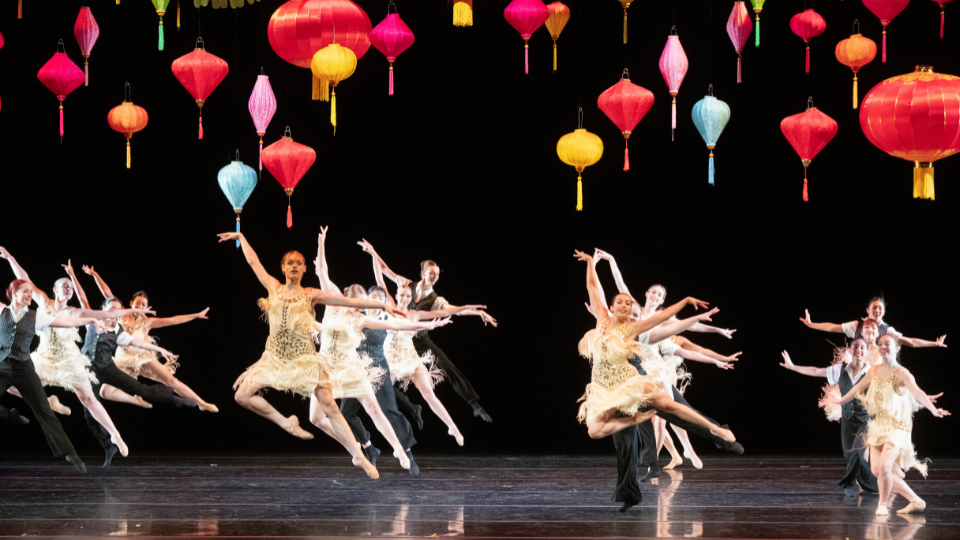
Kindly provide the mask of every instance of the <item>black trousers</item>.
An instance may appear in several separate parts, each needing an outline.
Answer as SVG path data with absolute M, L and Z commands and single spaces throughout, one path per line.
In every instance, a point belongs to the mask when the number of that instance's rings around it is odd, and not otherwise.
M 391 382 L 389 367 L 385 359 L 374 359 L 374 364 L 384 369 L 385 373 L 383 383 L 377 388 L 375 395 L 377 402 L 390 423 L 400 443 L 405 450 L 410 448 L 417 443 L 410 423 L 398 410 L 395 390 Z M 357 398 L 346 398 L 341 401 L 340 410 L 349 425 L 354 436 L 361 445 L 365 445 L 370 439 L 370 435 L 357 415 L 362 406 Z
M 867 422 L 855 418 L 849 419 L 841 418 L 841 426 L 842 444 L 846 461 L 846 475 L 837 483 L 843 488 L 853 487 L 858 483 L 863 490 L 878 492 L 877 480 L 871 470 L 870 465 L 864 456 L 865 446 L 863 438 L 867 430 Z
M 95 367 L 94 372 L 101 384 L 107 384 L 131 395 L 139 396 L 151 404 L 168 405 L 179 407 L 185 407 L 196 406 L 193 402 L 177 396 L 172 389 L 161 384 L 153 385 L 144 384 L 127 374 L 111 363 L 106 368 Z
M 453 388 L 467 403 L 476 408 L 479 397 L 468 380 L 436 344 L 430 338 L 428 334 L 422 337 L 415 337 L 413 341 L 417 353 L 421 355 L 428 351 L 432 352 L 436 359 L 436 365 L 443 371 L 445 378 L 453 387 Z
M 11 386 L 16 386 L 23 398 L 37 419 L 51 449 L 55 456 L 62 456 L 74 452 L 74 447 L 50 407 L 40 379 L 36 372 L 32 361 L 22 362 L 8 359 L 0 362 L 0 396 Z M 11 422 L 12 416 L 8 409 L 0 404 L 0 420 Z

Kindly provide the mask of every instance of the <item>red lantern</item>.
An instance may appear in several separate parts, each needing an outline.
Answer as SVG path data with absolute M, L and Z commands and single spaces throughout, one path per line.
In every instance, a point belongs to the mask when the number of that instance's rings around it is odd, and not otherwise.
M 780 123 L 781 130 L 800 157 L 804 167 L 803 201 L 808 201 L 807 168 L 812 160 L 832 139 L 838 131 L 838 126 L 837 122 L 813 106 L 813 99 L 808 97 L 808 107 L 805 112 L 787 117 Z
M 331 44 L 336 43 L 353 51 L 358 60 L 368 51 L 371 44 L 368 35 L 372 27 L 369 17 L 361 8 L 349 0 L 290 0 L 279 7 L 272 15 L 267 28 L 268 40 L 274 51 L 284 60 L 298 67 L 309 69 L 315 53 Z M 312 96 L 314 100 L 320 100 L 320 80 L 313 76 L 313 89 Z
M 61 138 L 64 134 L 63 109 L 63 102 L 68 94 L 83 84 L 85 79 L 83 71 L 63 52 L 59 52 L 63 45 L 63 40 L 58 41 L 58 52 L 42 66 L 37 75 L 40 82 L 56 95 L 60 103 L 59 107 L 60 125 L 59 131 Z
M 882 62 L 886 63 L 886 29 L 889 23 L 901 12 L 905 9 L 910 0 L 863 0 L 863 5 L 866 7 L 880 19 L 883 27 L 882 40 Z
M 917 66 L 915 72 L 890 78 L 875 86 L 864 98 L 860 112 L 860 125 L 868 140 L 881 150 L 895 157 L 914 162 L 914 198 L 935 199 L 933 162 L 960 152 L 960 77 L 935 73 L 931 66 Z
M 291 129 L 287 127 L 283 138 L 265 148 L 262 153 L 262 163 L 279 182 L 288 196 L 287 227 L 292 228 L 292 212 L 290 200 L 295 187 L 316 160 L 316 152 L 308 146 L 294 142 L 291 136 Z
M 624 171 L 629 171 L 628 140 L 632 132 L 654 103 L 654 96 L 652 92 L 630 81 L 628 70 L 624 68 L 621 81 L 603 92 L 598 99 L 598 106 L 615 124 L 620 130 L 625 139 Z
M 945 4 L 950 2 L 953 0 L 932 0 L 938 3 L 941 9 L 940 33 L 940 38 L 943 39 L 944 35 L 944 8 Z
M 396 7 L 393 0 L 388 4 L 388 16 L 369 33 L 369 39 L 376 48 L 387 57 L 389 65 L 389 74 L 388 95 L 394 95 L 394 71 L 393 64 L 397 56 L 403 52 L 414 43 L 414 35 L 410 29 L 400 18 L 396 11 Z M 392 6 L 395 13 L 389 13 Z
M 229 70 L 227 62 L 205 51 L 204 44 L 202 38 L 198 38 L 196 47 L 194 51 L 175 60 L 172 64 L 172 70 L 175 76 L 194 98 L 200 110 L 199 131 L 199 139 L 203 140 L 202 113 L 202 108 L 207 98 L 226 76 Z
M 74 35 L 80 47 L 84 61 L 85 86 L 89 85 L 88 60 L 93 47 L 99 35 L 99 27 L 91 11 L 90 7 L 82 6 L 78 15 L 74 28 Z
M 511 26 L 520 33 L 525 42 L 525 74 L 529 74 L 529 62 L 528 55 L 529 47 L 528 43 L 529 39 L 536 30 L 545 23 L 549 16 L 549 11 L 544 3 L 540 0 L 514 0 L 505 8 L 504 13 L 505 18 Z
M 793 32 L 804 40 L 806 47 L 805 69 L 806 73 L 810 73 L 810 53 L 809 40 L 813 37 L 820 35 L 826 30 L 826 23 L 824 19 L 812 9 L 807 9 L 802 12 L 793 16 L 790 22 L 790 27 Z

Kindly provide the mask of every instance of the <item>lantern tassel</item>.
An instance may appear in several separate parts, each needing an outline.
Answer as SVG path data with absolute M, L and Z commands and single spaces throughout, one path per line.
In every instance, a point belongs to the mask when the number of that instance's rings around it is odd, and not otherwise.
M 239 214 L 236 220 L 236 232 L 240 234 L 240 219 Z M 240 239 L 236 240 L 236 248 L 239 249 L 241 244 Z
M 935 200 L 934 179 L 934 168 L 931 163 L 915 162 L 914 175 L 914 190 L 913 197 L 931 200 Z
M 18 0 L 18 19 L 22 19 L 22 0 Z M 119 0 L 117 0 L 118 5 L 119 4 Z
M 741 56 L 738 52 L 737 74 L 737 83 L 740 84 L 741 82 Z
M 288 206 L 287 219 L 286 223 L 288 228 L 292 228 L 293 220 L 292 215 L 292 211 L 290 198 L 288 195 Z
M 810 51 L 809 44 L 806 48 L 805 63 L 805 72 L 808 73 L 810 72 Z
M 526 42 L 524 47 L 525 49 L 524 55 L 525 57 L 525 74 L 529 74 L 529 67 L 528 52 L 529 48 L 527 43 Z
M 314 75 L 312 79 L 312 100 L 316 101 L 321 99 L 321 95 L 320 88 L 321 84 L 320 80 Z
M 454 0 L 453 13 L 453 25 L 460 27 L 473 26 L 472 4 L 472 0 Z
M 391 65 L 389 71 L 389 82 L 388 95 L 394 95 L 394 72 L 392 64 Z
M 576 211 L 582 211 L 583 206 L 582 199 L 582 178 L 578 173 L 577 192 L 577 204 Z
M 672 110 L 671 137 L 671 141 L 674 141 L 674 137 L 676 126 L 677 111 L 676 104 L 676 100 L 674 96 L 672 103 Z
M 85 59 L 84 69 L 85 81 L 85 86 L 89 86 L 89 78 L 88 63 Z
M 755 23 L 755 47 L 759 48 L 760 44 L 760 23 L 759 14 L 756 18 Z
M 887 42 L 886 35 L 887 37 L 886 28 L 884 25 L 884 29 L 882 35 L 882 62 L 885 63 L 886 61 Z
M 553 71 L 555 72 L 557 69 L 557 46 L 556 41 L 554 41 L 553 54 Z
M 630 170 L 629 161 L 629 153 L 628 144 L 625 144 L 624 163 L 624 167 L 623 169 L 625 172 Z
M 203 138 L 203 133 L 202 118 L 202 114 L 199 118 L 199 140 L 202 140 Z
M 64 134 L 64 130 L 63 111 L 63 107 L 62 102 L 59 107 L 59 123 L 60 121 L 59 129 L 59 133 L 61 137 L 61 139 Z
M 858 79 L 855 73 L 853 80 L 853 109 L 858 109 Z
M 944 11 L 942 8 L 941 12 L 940 33 L 940 38 L 943 39 L 944 37 Z
M 163 52 L 164 48 L 164 40 L 163 19 L 161 15 L 158 29 L 159 27 L 158 34 L 158 50 Z
M 627 33 L 628 25 L 627 12 L 625 8 L 624 10 L 623 35 L 623 43 L 627 45 L 628 39 L 628 31 Z
M 181 26 L 180 21 L 180 5 L 179 0 L 178 0 L 177 7 L 177 26 L 178 32 Z
M 262 157 L 263 143 L 262 136 L 259 141 L 259 171 L 262 171 Z
M 803 187 L 802 198 L 804 202 L 809 202 L 808 192 L 808 188 L 807 169 L 805 165 L 804 172 L 804 183 Z
M 708 167 L 708 182 L 710 186 L 714 185 L 715 168 L 714 163 L 714 156 L 712 150 L 709 156 Z
M 126 168 L 129 169 L 131 168 L 131 151 L 130 142 L 128 138 L 126 145 Z
M 334 88 L 330 99 L 331 105 L 331 123 L 334 128 L 334 136 L 336 132 L 337 121 L 336 112 L 336 99 L 335 88 Z

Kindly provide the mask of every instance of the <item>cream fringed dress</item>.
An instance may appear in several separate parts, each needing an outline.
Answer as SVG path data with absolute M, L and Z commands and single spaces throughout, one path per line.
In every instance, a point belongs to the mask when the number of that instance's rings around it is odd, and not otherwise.
M 143 366 L 154 360 L 158 360 L 162 358 L 155 352 L 142 349 L 132 346 L 118 348 L 114 361 L 119 368 L 128 372 L 134 377 L 140 377 Z M 156 339 L 149 335 L 148 319 L 140 314 L 124 318 L 121 323 L 125 331 L 135 339 L 139 339 L 156 346 Z M 165 363 L 161 361 L 162 365 L 173 375 L 180 363 L 174 362 Z
M 76 343 L 82 343 L 77 328 L 57 328 L 47 327 L 40 335 L 40 345 L 31 355 L 36 371 L 43 384 L 49 386 L 58 386 L 73 392 L 75 388 L 89 388 L 98 382 L 93 372 L 87 369 L 91 364 L 88 358 L 81 352 Z M 50 303 L 45 303 L 42 308 L 45 313 L 53 317 L 73 318 L 75 308 L 69 307 L 57 312 Z
M 363 340 L 363 333 L 359 325 L 363 314 L 356 310 L 334 306 L 326 306 L 323 320 L 318 329 L 320 333 L 320 353 L 330 376 L 330 388 L 335 399 L 357 397 L 374 394 L 374 387 L 381 384 L 385 371 L 374 365 L 370 358 L 357 352 L 357 348 Z
M 306 398 L 311 397 L 318 386 L 330 386 L 326 380 L 321 381 L 321 371 L 326 368 L 311 339 L 311 330 L 315 321 L 315 314 L 310 289 L 305 289 L 297 296 L 291 299 L 284 298 L 281 285 L 268 297 L 257 302 L 269 322 L 270 332 L 263 355 L 238 378 L 233 387 L 237 389 L 241 384 L 248 382 L 258 389 L 270 388 L 296 394 Z
M 653 377 L 662 383 L 664 388 L 676 387 L 682 395 L 689 383 L 692 376 L 683 366 L 683 358 L 675 354 L 681 347 L 669 339 L 663 340 L 653 345 L 649 345 L 651 329 L 640 336 L 639 340 L 644 346 L 640 352 L 641 364 L 648 375 Z
M 414 378 L 414 374 L 419 366 L 423 365 L 430 376 L 431 388 L 443 380 L 443 372 L 435 366 L 436 359 L 429 350 L 422 355 L 418 355 L 412 340 L 416 332 L 410 331 L 389 331 L 383 346 L 384 354 L 390 368 L 391 374 L 405 391 Z
M 906 388 L 900 386 L 900 373 L 902 368 L 897 369 L 887 380 L 881 380 L 879 376 L 881 366 L 876 366 L 871 369 L 871 383 L 865 395 L 857 396 L 862 401 L 867 412 L 873 417 L 870 421 L 863 441 L 869 446 L 880 446 L 890 442 L 896 446 L 899 454 L 895 464 L 904 471 L 914 467 L 926 477 L 927 465 L 917 460 L 911 437 L 913 413 L 922 408 L 920 404 Z
M 628 361 L 631 356 L 640 354 L 643 345 L 636 341 L 626 339 L 625 332 L 626 322 L 613 330 L 609 330 L 610 319 L 606 319 L 596 328 L 586 333 L 579 343 L 579 353 L 590 360 L 592 365 L 591 383 L 587 385 L 585 393 L 579 401 L 583 401 L 578 416 L 579 421 L 589 423 L 603 412 L 615 409 L 628 416 L 634 416 L 649 399 L 664 393 L 660 382 L 654 377 L 641 375 Z M 643 413 L 644 417 L 651 417 L 657 412 L 653 410 Z

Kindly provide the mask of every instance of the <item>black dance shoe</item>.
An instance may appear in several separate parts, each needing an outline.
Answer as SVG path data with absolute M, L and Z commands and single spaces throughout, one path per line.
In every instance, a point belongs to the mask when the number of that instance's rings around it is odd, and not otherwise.
M 492 419 L 490 416 L 480 405 L 475 403 L 474 406 L 473 415 L 476 417 L 480 417 L 484 422 L 492 423 Z
M 624 513 L 638 503 L 624 502 L 620 509 L 619 508 L 618 513 Z
M 423 430 L 422 405 L 415 405 L 413 412 L 414 418 L 418 428 L 418 430 Z
M 847 487 L 843 489 L 845 497 L 855 497 L 859 496 L 860 490 L 858 486 L 850 486 L 852 487 Z
M 377 448 L 371 444 L 370 446 L 363 448 L 364 455 L 367 459 L 373 466 L 377 466 L 377 460 L 381 453 L 381 451 Z
M 77 471 L 81 473 L 86 473 L 87 471 L 86 467 L 84 463 L 79 456 L 75 451 L 71 451 L 71 452 L 67 454 L 65 460 L 73 464 Z
M 419 467 L 415 461 L 411 450 L 406 450 L 405 454 L 408 458 L 410 462 L 409 474 L 413 477 L 418 477 L 420 472 Z
M 647 482 L 654 478 L 658 478 L 662 475 L 659 467 L 655 468 L 651 467 L 647 473 L 642 477 L 641 476 L 640 482 Z
M 7 421 L 8 423 L 16 425 L 25 425 L 30 423 L 29 419 L 19 414 L 18 410 L 15 408 L 9 408 L 9 417 Z
M 117 446 L 111 444 L 105 451 L 105 459 L 104 463 L 102 467 L 105 468 L 109 467 L 111 465 L 113 457 L 120 451 Z

